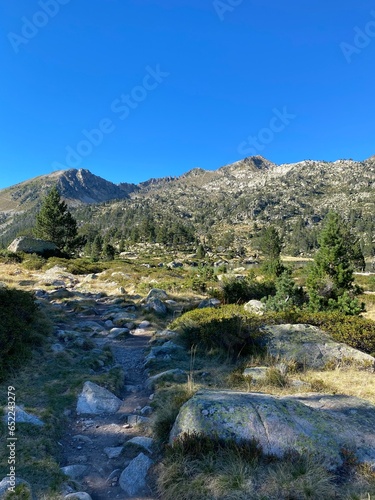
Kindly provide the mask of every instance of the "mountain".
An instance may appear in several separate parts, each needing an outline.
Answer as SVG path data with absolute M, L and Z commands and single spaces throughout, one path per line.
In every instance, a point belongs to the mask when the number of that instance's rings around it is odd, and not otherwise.
M 0 233 L 6 234 L 12 228 L 12 237 L 16 228 L 28 227 L 28 221 L 33 226 L 33 219 L 43 198 L 53 186 L 57 186 L 62 197 L 70 207 L 77 207 L 83 204 L 95 204 L 114 200 L 127 199 L 131 193 L 139 189 L 136 185 L 125 183 L 118 185 L 112 183 L 93 174 L 87 169 L 68 169 L 54 172 L 50 174 L 39 176 L 4 189 L 0 190 Z M 11 227 L 15 223 L 16 227 Z
M 284 232 L 296 234 L 296 227 L 311 229 L 310 234 L 330 209 L 337 210 L 350 221 L 351 226 L 370 243 L 374 238 L 375 188 L 375 156 L 361 162 L 350 160 L 338 160 L 334 162 L 307 160 L 291 164 L 277 165 L 259 156 L 247 158 L 215 170 L 194 169 L 180 176 L 149 180 L 138 185 L 124 183 L 116 185 L 92 174 L 87 170 L 66 170 L 35 178 L 0 191 L 0 232 L 7 241 L 16 230 L 25 227 L 27 217 L 40 206 L 40 200 L 53 184 L 57 184 L 62 196 L 74 212 L 80 224 L 89 223 L 103 233 L 112 228 L 124 239 L 151 241 L 158 239 L 158 229 L 163 226 L 164 234 L 160 241 L 167 240 L 174 231 L 220 239 L 227 232 L 234 232 L 235 236 L 248 237 L 255 223 L 262 225 L 271 222 L 281 227 Z M 22 222 L 16 214 L 22 212 Z

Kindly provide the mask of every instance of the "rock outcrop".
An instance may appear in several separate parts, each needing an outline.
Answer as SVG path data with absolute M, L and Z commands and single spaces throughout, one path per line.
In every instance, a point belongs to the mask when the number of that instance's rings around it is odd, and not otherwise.
M 264 336 L 262 341 L 268 352 L 272 357 L 295 361 L 306 368 L 321 369 L 332 363 L 338 364 L 351 362 L 359 366 L 370 368 L 375 366 L 375 358 L 367 354 L 341 343 L 335 341 L 326 333 L 314 326 L 305 324 L 283 324 L 267 326 L 263 327 Z
M 343 455 L 349 453 L 360 463 L 365 463 L 375 470 L 375 406 L 362 399 L 341 395 L 329 395 L 312 393 L 279 397 L 261 393 L 248 393 L 229 391 L 200 391 L 182 406 L 170 435 L 170 444 L 184 433 L 202 433 L 209 436 L 217 436 L 224 439 L 247 440 L 256 439 L 265 454 L 281 457 L 291 451 L 303 454 L 307 452 L 318 457 L 328 470 L 332 470 L 341 466 L 344 461 Z

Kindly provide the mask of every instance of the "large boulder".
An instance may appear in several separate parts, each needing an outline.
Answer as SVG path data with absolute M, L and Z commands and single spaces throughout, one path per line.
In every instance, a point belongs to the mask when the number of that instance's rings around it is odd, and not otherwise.
M 76 410 L 78 414 L 109 414 L 117 412 L 122 404 L 122 401 L 109 391 L 106 389 L 90 381 L 85 381 L 82 392 L 79 396 Z
M 43 254 L 47 252 L 54 252 L 58 250 L 58 247 L 54 243 L 40 239 L 23 236 L 17 238 L 8 246 L 8 250 L 12 252 L 21 252 L 30 253 Z
M 268 352 L 271 356 L 288 360 L 293 360 L 307 368 L 318 369 L 324 368 L 328 364 L 346 362 L 352 362 L 360 366 L 371 368 L 375 366 L 375 358 L 367 354 L 350 347 L 343 343 L 336 342 L 326 333 L 314 326 L 305 324 L 282 324 L 263 327 L 263 334 L 262 341 Z
M 139 495 L 145 492 L 146 488 L 146 477 L 149 469 L 153 463 L 152 460 L 142 453 L 140 453 L 137 457 L 133 459 L 130 463 L 123 471 L 121 475 L 119 480 L 119 484 L 123 491 L 129 496 Z
M 229 391 L 199 391 L 181 408 L 170 435 L 170 444 L 185 433 L 202 433 L 208 436 L 217 436 L 224 439 L 247 440 L 257 439 L 265 454 L 281 457 L 293 451 L 303 454 L 307 452 L 319 458 L 327 469 L 333 470 L 341 466 L 344 461 L 343 454 L 350 453 L 361 463 L 365 463 L 375 470 L 375 406 L 358 398 L 341 395 L 305 394 L 286 396 L 276 396 L 260 393 L 248 393 Z

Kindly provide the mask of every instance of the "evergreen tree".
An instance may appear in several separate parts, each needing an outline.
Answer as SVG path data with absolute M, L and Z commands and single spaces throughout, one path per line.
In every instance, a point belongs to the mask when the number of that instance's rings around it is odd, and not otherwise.
M 337 309 L 348 314 L 357 314 L 361 307 L 356 299 L 354 299 L 355 290 L 353 286 L 354 277 L 353 274 L 353 259 L 358 259 L 358 250 L 357 241 L 348 230 L 340 216 L 334 212 L 329 212 L 326 218 L 325 223 L 318 239 L 320 247 L 315 256 L 314 263 L 310 270 L 307 282 L 310 301 L 310 309 L 317 311 L 327 309 Z
M 280 255 L 282 247 L 282 239 L 279 233 L 274 226 L 268 226 L 261 231 L 259 242 L 259 248 L 262 252 L 265 257 L 265 261 L 263 265 L 263 272 L 270 276 L 280 276 L 285 269 L 280 260 Z
M 53 187 L 44 200 L 40 210 L 36 217 L 36 224 L 33 231 L 35 236 L 53 242 L 61 250 L 69 251 L 73 249 L 75 240 L 77 236 L 77 223 L 69 211 L 65 202 L 62 201 L 57 187 Z

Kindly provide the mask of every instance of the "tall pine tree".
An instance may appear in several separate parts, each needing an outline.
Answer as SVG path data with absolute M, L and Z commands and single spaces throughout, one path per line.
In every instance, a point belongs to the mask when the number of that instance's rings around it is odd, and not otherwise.
M 53 187 L 43 201 L 41 208 L 36 217 L 36 224 L 33 231 L 35 236 L 51 242 L 55 243 L 58 248 L 63 251 L 71 251 L 74 246 L 74 242 L 77 236 L 77 223 L 69 211 L 65 202 L 61 200 L 60 194 L 57 187 Z

